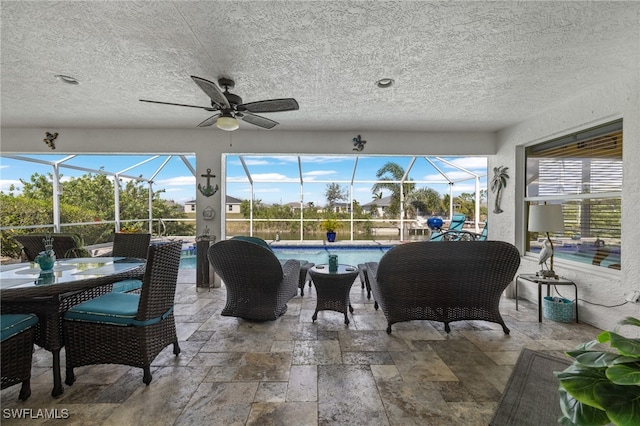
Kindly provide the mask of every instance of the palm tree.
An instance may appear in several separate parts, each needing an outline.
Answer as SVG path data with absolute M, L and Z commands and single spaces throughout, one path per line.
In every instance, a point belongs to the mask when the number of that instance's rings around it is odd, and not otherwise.
M 399 181 L 405 176 L 405 171 L 401 166 L 394 162 L 386 162 L 376 173 L 376 179 L 383 181 L 390 181 L 388 182 L 379 182 L 373 185 L 371 192 L 377 194 L 383 190 L 387 190 L 391 192 L 392 201 L 388 209 L 389 213 L 396 215 L 400 212 L 400 185 L 392 181 Z M 415 183 L 405 182 L 403 186 L 403 190 L 405 195 L 404 217 L 406 220 L 408 211 L 409 205 L 406 201 L 408 197 L 415 189 Z
M 492 192 L 496 193 L 495 201 L 494 206 L 494 213 L 498 214 L 504 212 L 500 207 L 500 203 L 502 194 L 502 190 L 506 187 L 509 176 L 507 173 L 509 167 L 501 166 L 499 167 L 494 167 L 494 176 L 491 182 L 491 186 L 490 187 Z

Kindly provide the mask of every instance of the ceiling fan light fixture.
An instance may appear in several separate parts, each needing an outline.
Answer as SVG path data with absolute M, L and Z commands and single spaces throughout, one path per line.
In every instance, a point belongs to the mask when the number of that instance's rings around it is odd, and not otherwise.
M 232 131 L 236 130 L 240 127 L 236 118 L 230 115 L 225 114 L 220 116 L 217 120 L 215 125 L 220 129 L 226 131 Z
M 378 88 L 388 88 L 392 86 L 395 82 L 395 80 L 391 78 L 383 78 L 381 79 L 380 79 L 375 83 Z

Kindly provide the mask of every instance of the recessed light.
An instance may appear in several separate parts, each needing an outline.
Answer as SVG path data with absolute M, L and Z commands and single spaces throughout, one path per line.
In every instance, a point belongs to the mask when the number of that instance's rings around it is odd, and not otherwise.
M 391 87 L 394 83 L 395 82 L 394 79 L 388 78 L 382 78 L 375 83 L 378 88 L 387 88 Z
M 59 79 L 61 81 L 67 84 L 75 85 L 79 85 L 80 84 L 79 80 L 71 76 L 66 75 L 62 75 L 59 74 L 54 76 Z

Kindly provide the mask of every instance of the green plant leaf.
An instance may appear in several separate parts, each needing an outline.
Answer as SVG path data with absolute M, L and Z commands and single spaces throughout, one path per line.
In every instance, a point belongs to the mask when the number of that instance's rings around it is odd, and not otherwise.
M 622 357 L 619 355 L 614 353 L 603 351 L 573 351 L 569 353 L 576 361 L 583 365 L 596 368 L 607 367 L 614 363 L 617 358 Z
M 574 398 L 564 389 L 561 386 L 559 390 L 560 403 L 561 409 L 565 417 L 566 421 L 562 421 L 561 424 L 566 425 L 605 425 L 610 423 L 610 419 L 604 411 L 582 403 Z
M 597 337 L 597 341 L 600 343 L 605 343 L 610 341 L 610 332 L 608 331 L 602 331 Z
M 564 352 L 568 355 L 573 357 L 575 355 L 572 355 L 573 352 L 577 352 L 581 353 L 589 350 L 594 346 L 599 343 L 598 341 L 594 339 L 594 340 L 577 345 L 575 349 L 572 351 Z
M 605 374 L 605 368 L 596 368 L 584 366 L 579 363 L 575 362 L 564 371 L 556 373 L 562 387 L 577 400 L 585 404 L 599 409 L 603 409 L 596 398 L 595 391 L 596 384 L 609 382 Z
M 610 336 L 610 345 L 614 348 L 618 349 L 621 354 L 640 358 L 640 339 L 630 339 L 613 332 L 609 332 Z
M 633 325 L 639 327 L 640 327 L 640 319 L 639 319 L 632 317 L 626 317 L 626 318 L 620 321 L 619 324 L 622 325 Z
M 619 385 L 640 385 L 640 363 L 636 363 L 634 364 L 619 364 L 611 366 L 606 370 L 606 377 L 612 382 Z
M 606 412 L 608 416 L 616 425 L 633 426 L 640 424 L 640 387 L 636 386 L 621 386 L 610 383 L 599 383 L 594 390 L 599 402 Z

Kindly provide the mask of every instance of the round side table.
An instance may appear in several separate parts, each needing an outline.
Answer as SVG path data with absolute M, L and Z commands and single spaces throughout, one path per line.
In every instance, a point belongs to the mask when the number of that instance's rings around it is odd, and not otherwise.
M 339 264 L 337 271 L 331 272 L 327 263 L 321 265 L 317 265 L 308 270 L 316 289 L 317 295 L 317 304 L 312 319 L 316 321 L 318 311 L 326 310 L 330 310 L 344 313 L 345 319 L 345 325 L 349 324 L 347 307 L 352 314 L 354 309 L 350 306 L 349 293 L 352 285 L 359 274 L 358 268 L 350 265 Z

